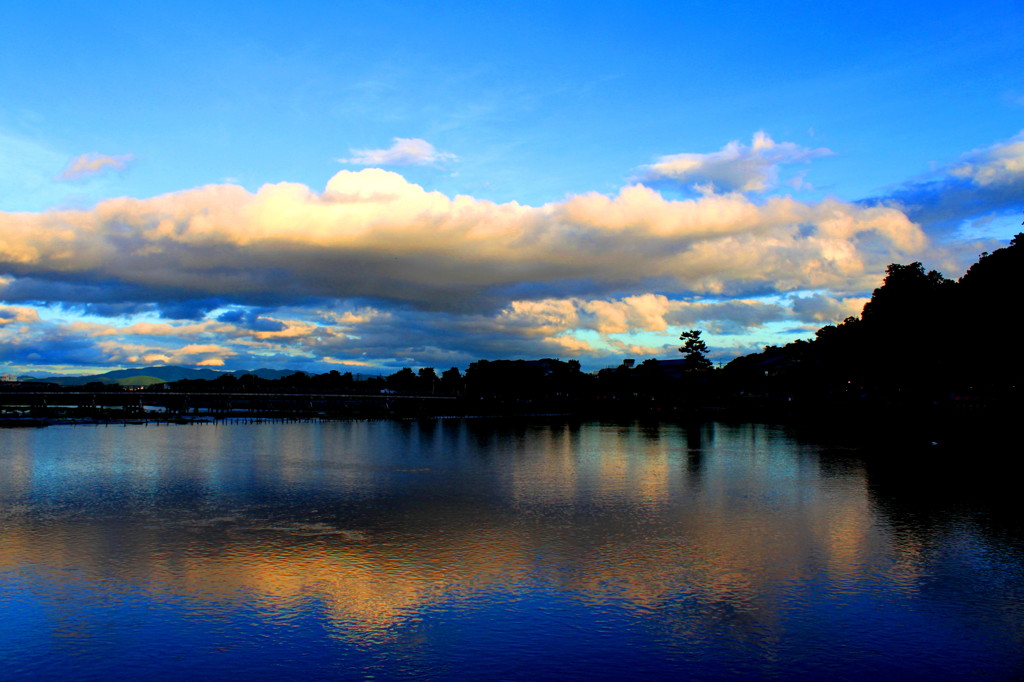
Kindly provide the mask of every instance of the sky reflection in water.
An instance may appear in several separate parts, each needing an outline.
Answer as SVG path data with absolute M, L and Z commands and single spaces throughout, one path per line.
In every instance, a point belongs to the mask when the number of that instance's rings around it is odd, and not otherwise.
M 697 679 L 760 677 L 857 679 L 870 676 L 957 679 L 969 673 L 1011 678 L 1024 660 L 1024 565 L 1020 544 L 992 529 L 986 516 L 953 507 L 922 520 L 896 498 L 879 495 L 871 472 L 857 456 L 835 457 L 766 426 L 523 425 L 452 420 L 426 424 L 390 422 L 121 427 L 67 427 L 0 433 L 0 604 L 4 613 L 0 649 L 10 675 L 39 678 L 181 677 L 341 678 L 392 677 L 602 678 L 684 676 Z

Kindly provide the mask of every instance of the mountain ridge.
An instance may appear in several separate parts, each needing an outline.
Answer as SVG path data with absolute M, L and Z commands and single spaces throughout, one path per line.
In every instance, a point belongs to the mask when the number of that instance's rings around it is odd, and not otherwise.
M 279 370 L 264 368 L 249 370 L 222 371 L 203 368 L 197 369 L 172 365 L 120 369 L 92 375 L 38 377 L 27 375 L 18 378 L 23 381 L 36 380 L 66 386 L 81 386 L 92 382 L 109 383 L 116 383 L 120 380 L 144 376 L 157 378 L 167 382 L 172 382 L 184 379 L 195 379 L 214 380 L 223 376 L 231 376 L 240 377 L 251 374 L 264 379 L 278 379 L 298 372 L 290 369 Z

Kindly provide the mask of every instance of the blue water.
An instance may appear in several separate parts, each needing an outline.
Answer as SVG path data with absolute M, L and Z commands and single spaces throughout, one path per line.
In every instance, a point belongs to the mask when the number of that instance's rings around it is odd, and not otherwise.
M 0 432 L 0 678 L 28 680 L 99 679 L 549 679 L 1013 679 L 1024 673 L 1024 551 L 1014 523 L 969 495 L 927 495 L 935 480 L 893 475 L 864 452 L 832 451 L 768 426 L 523 423 L 454 419 L 432 423 L 369 422 L 103 427 L 70 426 Z

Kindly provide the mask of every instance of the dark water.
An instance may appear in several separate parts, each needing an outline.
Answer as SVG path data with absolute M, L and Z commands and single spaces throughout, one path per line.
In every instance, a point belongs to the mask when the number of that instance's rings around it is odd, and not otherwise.
M 7 679 L 441 679 L 917 679 L 1016 678 L 1024 671 L 1024 548 L 1003 508 L 932 477 L 873 464 L 856 451 L 828 452 L 767 426 L 531 425 L 449 421 L 423 425 L 399 422 L 49 428 L 0 432 L 0 677 Z

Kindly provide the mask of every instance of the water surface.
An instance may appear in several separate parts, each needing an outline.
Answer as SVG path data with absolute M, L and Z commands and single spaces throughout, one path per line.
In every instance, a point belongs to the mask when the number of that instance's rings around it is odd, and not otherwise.
M 7 677 L 26 679 L 220 679 L 227 675 L 258 679 L 439 679 L 814 679 L 1016 677 L 1024 667 L 1024 554 L 1019 539 L 997 516 L 961 498 L 922 501 L 921 478 L 882 475 L 856 450 L 837 455 L 769 426 L 520 423 L 451 420 L 426 423 L 370 422 L 52 428 L 0 431 L 0 653 Z

